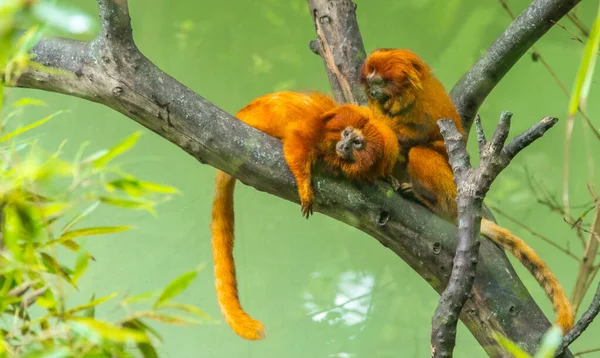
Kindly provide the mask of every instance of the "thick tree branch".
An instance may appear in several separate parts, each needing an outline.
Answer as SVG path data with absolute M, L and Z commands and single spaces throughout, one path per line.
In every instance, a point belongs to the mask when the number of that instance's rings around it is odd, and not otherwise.
M 483 200 L 495 178 L 505 169 L 516 154 L 541 136 L 557 122 L 556 118 L 546 117 L 523 134 L 517 137 L 508 145 L 503 147 L 509 132 L 511 113 L 505 111 L 500 118 L 500 122 L 492 138 L 491 142 L 487 143 L 479 117 L 476 122 L 481 161 L 478 168 L 473 168 L 470 163 L 470 158 L 466 148 L 466 143 L 451 119 L 443 119 L 438 121 L 449 156 L 457 187 L 458 221 L 458 242 L 451 275 L 448 285 L 442 294 L 432 321 L 432 334 L 431 339 L 432 357 L 452 357 L 456 336 L 456 327 L 459 315 L 472 290 L 475 277 L 480 243 L 478 238 Z
M 360 77 L 360 69 L 366 57 L 364 46 L 356 18 L 356 5 L 350 0 L 307 0 L 314 21 L 317 37 L 310 45 L 311 50 L 322 57 L 329 80 L 336 100 L 341 103 L 366 104 L 367 100 L 365 92 L 359 81 Z
M 244 183 L 264 192 L 298 203 L 297 190 L 294 180 L 283 158 L 280 142 L 246 125 L 212 104 L 160 70 L 136 49 L 133 43 L 116 41 L 104 32 L 90 44 L 66 39 L 43 39 L 33 50 L 35 60 L 47 66 L 61 71 L 52 73 L 31 69 L 23 74 L 16 85 L 73 95 L 106 105 L 133 119 L 181 148 L 200 161 L 235 176 Z M 448 282 L 456 245 L 456 227 L 437 217 L 421 206 L 405 200 L 391 192 L 387 184 L 369 185 L 350 184 L 343 180 L 336 180 L 316 175 L 314 182 L 317 211 L 355 227 L 374 237 L 404 260 L 438 292 L 442 292 Z M 471 296 L 466 303 L 460 317 L 491 357 L 505 357 L 509 356 L 499 349 L 491 335 L 495 330 L 516 341 L 530 352 L 534 351 L 541 336 L 550 325 L 517 276 L 502 250 L 485 239 L 480 248 L 481 256 Z M 122 0 L 101 0 L 102 11 L 111 11 L 113 5 L 124 5 Z M 354 95 L 362 94 L 362 90 L 355 80 L 349 80 Z M 333 57 L 338 56 L 339 47 L 334 46 Z M 124 24 L 122 15 L 115 23 Z M 358 69 L 360 65 L 346 67 Z M 113 27 L 107 27 L 106 31 L 111 32 Z M 351 72 L 340 70 L 345 75 Z
M 474 117 L 480 106 L 492 90 L 530 47 L 539 39 L 559 20 L 578 4 L 582 0 L 534 0 L 528 8 L 514 20 L 511 24 L 478 60 L 475 64 L 458 82 L 451 91 L 451 97 L 463 119 L 463 126 L 468 133 Z

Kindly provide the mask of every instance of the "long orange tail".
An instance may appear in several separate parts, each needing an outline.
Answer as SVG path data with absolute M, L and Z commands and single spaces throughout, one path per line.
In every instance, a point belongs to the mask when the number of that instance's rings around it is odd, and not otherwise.
M 553 308 L 557 315 L 557 323 L 562 329 L 565 334 L 574 326 L 574 313 L 570 303 L 562 287 L 552 272 L 536 253 L 523 241 L 507 230 L 486 219 L 481 219 L 481 233 L 500 245 L 516 257 L 528 270 L 536 279 L 552 302 Z
M 226 173 L 218 171 L 216 176 L 211 225 L 215 275 L 216 289 L 219 306 L 227 322 L 236 334 L 246 339 L 253 340 L 259 340 L 265 338 L 265 330 L 261 322 L 253 319 L 243 310 L 239 301 L 233 252 L 234 240 L 234 213 L 233 198 L 236 179 Z

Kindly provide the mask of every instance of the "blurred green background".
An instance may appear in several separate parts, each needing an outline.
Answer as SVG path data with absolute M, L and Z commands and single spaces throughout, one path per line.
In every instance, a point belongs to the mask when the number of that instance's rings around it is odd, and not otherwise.
M 205 261 L 207 266 L 181 300 L 198 305 L 213 317 L 216 322 L 190 327 L 159 326 L 165 340 L 158 350 L 165 357 L 428 357 L 430 324 L 439 296 L 396 255 L 362 232 L 316 213 L 308 222 L 301 217 L 298 206 L 239 184 L 236 194 L 236 252 L 242 301 L 248 312 L 267 326 L 267 340 L 249 343 L 235 336 L 220 316 L 214 292 L 209 226 L 215 169 L 199 163 L 167 141 L 144 129 L 145 135 L 126 158 L 128 170 L 147 179 L 178 187 L 184 194 L 158 208 L 158 219 L 142 211 L 112 217 L 107 209 L 93 218 L 93 222 L 114 225 L 134 223 L 138 228 L 130 232 L 85 240 L 85 246 L 97 257 L 72 300 L 83 300 L 117 291 L 134 294 L 163 287 L 175 277 Z M 146 0 L 130 2 L 135 41 L 144 53 L 162 69 L 215 104 L 232 113 L 257 96 L 278 90 L 330 90 L 320 58 L 311 53 L 307 44 L 316 36 L 305 0 L 262 0 L 184 1 Z M 479 112 L 490 136 L 502 109 L 514 112 L 512 133 L 516 135 L 547 114 L 562 119 L 546 136 L 519 155 L 493 186 L 487 200 L 579 255 L 582 248 L 570 226 L 548 208 L 539 204 L 526 182 L 531 174 L 557 197 L 561 196 L 564 134 L 568 100 L 545 68 L 528 52 L 492 93 Z M 379 47 L 402 47 L 412 49 L 428 62 L 448 90 L 511 21 L 497 0 L 409 0 L 405 1 L 357 0 L 358 18 L 367 52 Z M 67 108 L 71 111 L 37 130 L 44 147 L 52 151 L 65 137 L 67 156 L 76 152 L 82 141 L 91 141 L 90 150 L 108 147 L 141 127 L 137 123 L 103 106 L 75 98 L 36 91 L 9 89 L 9 100 L 23 96 L 44 99 L 53 110 Z M 600 144 L 577 119 L 573 140 L 570 189 L 573 206 L 590 202 L 585 183 L 598 183 L 595 158 L 588 159 L 588 153 L 598 153 Z M 570 91 L 583 48 L 568 32 L 555 27 L 538 44 L 538 49 Z M 531 244 L 548 263 L 570 294 L 576 280 L 577 262 L 498 215 L 499 221 Z M 483 351 L 461 323 L 456 357 L 485 356 Z M 550 319 L 555 319 L 549 302 L 533 279 L 517 264 L 517 271 Z M 574 351 L 598 347 L 599 321 L 574 346 Z M 600 87 L 593 83 L 587 113 L 598 124 Z M 590 0 L 579 5 L 578 16 L 590 26 L 597 4 Z M 66 0 L 92 15 L 97 14 L 96 1 Z M 25 121 L 37 120 L 47 109 L 27 110 Z M 514 0 L 509 2 L 515 14 L 523 10 L 530 1 Z M 115 314 L 108 306 L 100 310 L 99 317 Z

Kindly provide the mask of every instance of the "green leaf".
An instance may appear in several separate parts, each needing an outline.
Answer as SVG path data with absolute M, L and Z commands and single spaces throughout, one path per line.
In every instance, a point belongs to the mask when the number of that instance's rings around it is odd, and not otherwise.
M 71 280 L 70 275 L 69 269 L 62 265 L 51 256 L 49 254 L 42 252 L 41 255 L 43 264 L 47 268 L 48 272 L 53 273 L 64 279 L 69 283 L 74 286 L 74 282 Z
M 159 294 L 159 292 L 157 291 L 153 291 L 151 292 L 147 292 L 136 295 L 126 298 L 122 301 L 123 303 L 128 304 L 146 301 L 153 298 Z
M 119 155 L 124 153 L 134 146 L 137 141 L 142 133 L 138 131 L 127 137 L 124 141 L 110 149 L 103 155 L 93 161 L 93 165 L 96 169 L 104 166 L 113 159 Z
M 142 195 L 146 191 L 159 193 L 166 194 L 174 193 L 178 193 L 178 190 L 176 188 L 168 186 L 145 181 L 138 180 L 132 177 L 126 177 L 121 179 L 113 180 L 107 184 L 107 190 L 111 191 L 116 189 L 121 190 L 125 192 L 129 195 L 133 197 L 138 197 Z
M 124 322 L 123 326 L 128 328 L 135 329 L 145 333 L 147 338 L 147 342 L 138 342 L 137 345 L 138 348 L 144 358 L 158 358 L 158 355 L 150 340 L 145 331 L 145 326 L 138 324 L 139 320 Z
M 532 358 L 527 352 L 520 348 L 513 342 L 502 335 L 494 332 L 493 336 L 500 345 L 513 355 L 514 358 Z
M 41 100 L 30 98 L 22 98 L 11 104 L 15 107 L 32 106 L 46 106 L 45 102 Z
M 105 302 L 117 296 L 119 294 L 117 293 L 116 292 L 101 298 L 93 300 L 87 303 L 70 309 L 66 311 L 66 314 L 71 315 L 72 315 L 78 312 L 83 311 L 96 306 Z
M 577 112 L 579 108 L 585 109 L 587 99 L 589 92 L 600 43 L 600 3 L 599 5 L 597 15 L 585 46 L 584 52 L 578 71 L 569 106 L 569 115 L 574 116 Z
M 153 208 L 154 204 L 153 202 L 145 201 L 141 201 L 129 200 L 117 198 L 103 196 L 98 198 L 101 202 L 110 205 L 123 208 L 130 209 L 145 210 L 149 212 L 154 215 L 156 214 Z
M 172 299 L 179 294 L 188 287 L 195 278 L 197 274 L 196 270 L 182 274 L 174 280 L 165 288 L 154 305 L 155 309 L 156 308 Z
M 95 317 L 95 306 L 91 306 L 83 312 L 82 316 L 84 317 L 93 318 Z M 95 293 L 93 293 L 91 298 L 90 301 L 91 302 L 95 300 Z
M 86 270 L 88 266 L 91 256 L 89 253 L 85 252 L 81 251 L 83 252 L 79 252 L 77 256 L 73 274 L 72 279 L 76 284 L 80 278 Z M 72 241 L 67 241 L 70 242 L 75 243 Z
M 132 325 L 136 327 L 140 330 L 151 334 L 160 341 L 162 342 L 163 340 L 162 336 L 154 329 L 150 326 L 145 324 L 144 322 L 139 319 L 135 318 L 123 322 L 124 326 L 125 324 Z
M 68 222 L 62 230 L 61 235 L 79 222 L 84 218 L 91 214 L 99 205 L 101 203 L 98 201 L 96 202 L 95 202 L 78 215 L 74 218 Z
M 115 342 L 125 342 L 129 341 L 142 342 L 147 342 L 148 338 L 146 334 L 137 330 L 126 328 L 118 327 L 107 322 L 85 317 L 70 316 L 66 318 L 69 321 L 75 322 L 84 326 L 95 332 L 103 338 L 103 339 Z
M 115 226 L 113 227 L 96 227 L 80 229 L 68 231 L 61 235 L 58 239 L 52 240 L 45 244 L 44 246 L 50 246 L 55 244 L 73 240 L 73 239 L 85 236 L 100 235 L 116 233 L 129 230 L 133 227 L 129 226 Z
M 554 358 L 555 353 L 557 349 L 560 345 L 563 337 L 561 327 L 554 326 L 547 331 L 543 337 L 539 348 L 537 352 L 534 357 L 537 358 Z
M 4 135 L 5 136 L 0 137 L 0 142 L 3 142 L 18 135 L 28 131 L 41 125 L 45 123 L 54 117 L 64 112 L 64 111 L 61 110 L 31 124 L 23 127 L 19 128 L 12 132 Z

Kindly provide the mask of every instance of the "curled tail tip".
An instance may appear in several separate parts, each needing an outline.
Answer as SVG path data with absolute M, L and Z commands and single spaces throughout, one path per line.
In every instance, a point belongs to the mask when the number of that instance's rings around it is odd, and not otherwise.
M 261 322 L 253 320 L 242 326 L 235 327 L 234 330 L 238 335 L 245 339 L 250 340 L 262 340 L 266 338 L 265 328 Z

